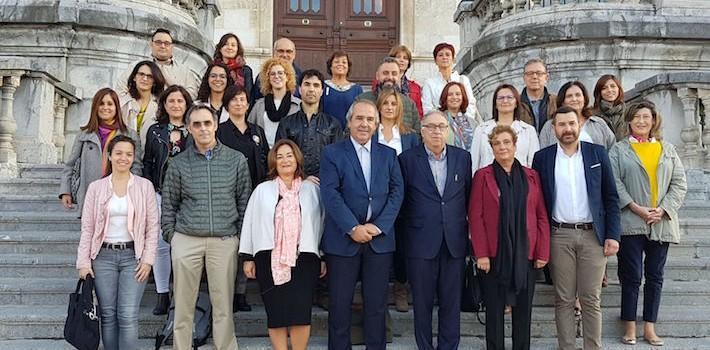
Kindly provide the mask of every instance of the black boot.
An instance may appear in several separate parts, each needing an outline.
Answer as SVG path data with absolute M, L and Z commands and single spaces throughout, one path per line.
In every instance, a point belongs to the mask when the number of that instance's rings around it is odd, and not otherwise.
M 251 306 L 247 303 L 246 296 L 245 294 L 235 294 L 234 299 L 233 306 L 233 310 L 234 312 L 241 311 L 252 311 L 252 310 Z
M 155 307 L 152 311 L 154 315 L 167 315 L 170 304 L 170 300 L 169 293 L 157 293 L 157 302 Z

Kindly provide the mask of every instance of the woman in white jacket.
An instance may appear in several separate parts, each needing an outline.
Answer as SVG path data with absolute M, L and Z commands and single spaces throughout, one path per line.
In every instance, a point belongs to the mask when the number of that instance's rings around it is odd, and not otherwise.
M 257 279 L 267 314 L 267 326 L 273 349 L 288 349 L 288 338 L 290 334 L 292 349 L 306 349 L 310 335 L 311 307 L 318 278 L 325 275 L 325 265 L 320 259 L 319 245 L 323 228 L 323 213 L 318 185 L 304 179 L 304 158 L 297 145 L 289 139 L 280 139 L 268 153 L 269 180 L 259 184 L 251 195 L 244 217 L 239 252 L 244 260 L 243 268 L 247 277 Z
M 481 124 L 475 131 L 471 148 L 472 164 L 472 170 L 474 174 L 478 169 L 488 166 L 493 162 L 494 158 L 492 149 L 488 141 L 488 136 L 496 125 L 509 125 L 517 134 L 517 146 L 515 157 L 523 166 L 530 167 L 532 164 L 534 154 L 540 149 L 536 131 L 534 127 L 520 120 L 522 109 L 520 95 L 513 85 L 505 84 L 498 86 L 493 95 L 493 100 L 492 119 Z

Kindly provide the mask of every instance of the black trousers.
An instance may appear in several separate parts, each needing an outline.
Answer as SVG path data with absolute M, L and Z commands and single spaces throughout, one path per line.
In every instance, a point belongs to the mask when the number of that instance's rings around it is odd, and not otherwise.
M 498 282 L 497 278 L 489 274 L 484 273 L 482 277 L 483 296 L 486 309 L 485 313 L 486 317 L 486 342 L 488 350 L 505 350 L 504 341 L 505 332 L 504 315 L 506 303 L 505 296 L 507 292 Z M 530 349 L 530 334 L 532 303 L 534 294 L 536 270 L 532 269 L 532 261 L 528 266 L 528 288 L 519 292 L 515 297 L 515 306 L 512 307 L 512 337 L 514 350 L 526 350 Z M 495 263 L 493 260 L 491 265 Z

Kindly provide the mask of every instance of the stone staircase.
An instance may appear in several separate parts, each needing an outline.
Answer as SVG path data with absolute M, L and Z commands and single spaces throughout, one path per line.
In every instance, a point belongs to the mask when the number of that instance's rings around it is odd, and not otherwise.
M 75 287 L 77 276 L 74 266 L 80 226 L 76 210 L 67 211 L 61 207 L 57 198 L 60 167 L 55 165 L 23 166 L 20 179 L 0 180 L 0 349 L 71 349 L 62 338 L 68 293 Z M 681 212 L 683 236 L 683 243 L 671 247 L 665 273 L 666 278 L 659 322 L 657 330 L 666 340 L 666 349 L 710 349 L 710 199 L 695 195 L 687 201 Z M 237 335 L 242 349 L 269 349 L 265 312 L 255 283 L 249 282 L 248 298 L 255 310 L 235 314 Z M 554 298 L 551 286 L 537 285 L 532 329 L 533 349 L 556 349 L 554 314 L 552 306 Z M 610 286 L 603 291 L 604 321 L 604 349 L 628 349 L 618 341 L 622 333 L 619 321 L 620 288 L 616 279 L 616 258 L 610 258 L 609 265 Z M 140 318 L 142 343 L 145 349 L 153 349 L 152 337 L 162 326 L 165 317 L 152 316 L 151 312 L 155 299 L 154 285 L 149 283 L 143 299 Z M 395 338 L 390 349 L 415 349 L 412 312 L 399 313 L 391 309 Z M 485 349 L 484 327 L 477 322 L 475 314 L 461 313 L 462 349 Z M 327 312 L 314 306 L 311 349 L 327 349 Z M 643 341 L 635 349 L 649 348 Z M 506 331 L 510 333 L 511 326 L 508 322 Z M 208 345 L 202 349 L 213 349 Z

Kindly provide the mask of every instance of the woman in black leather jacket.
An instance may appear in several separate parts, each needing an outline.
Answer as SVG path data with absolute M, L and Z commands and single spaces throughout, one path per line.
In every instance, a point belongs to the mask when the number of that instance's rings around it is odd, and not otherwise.
M 177 85 L 172 85 L 161 94 L 158 101 L 158 110 L 156 115 L 157 123 L 150 126 L 146 135 L 145 150 L 143 159 L 144 177 L 151 181 L 155 189 L 159 208 L 161 201 L 160 192 L 167 167 L 170 159 L 187 148 L 188 133 L 184 118 L 187 108 L 192 105 L 192 100 L 186 89 Z M 158 298 L 156 306 L 152 313 L 156 315 L 166 315 L 170 304 L 169 291 L 169 278 L 171 270 L 170 245 L 162 239 L 161 233 L 153 270 Z

